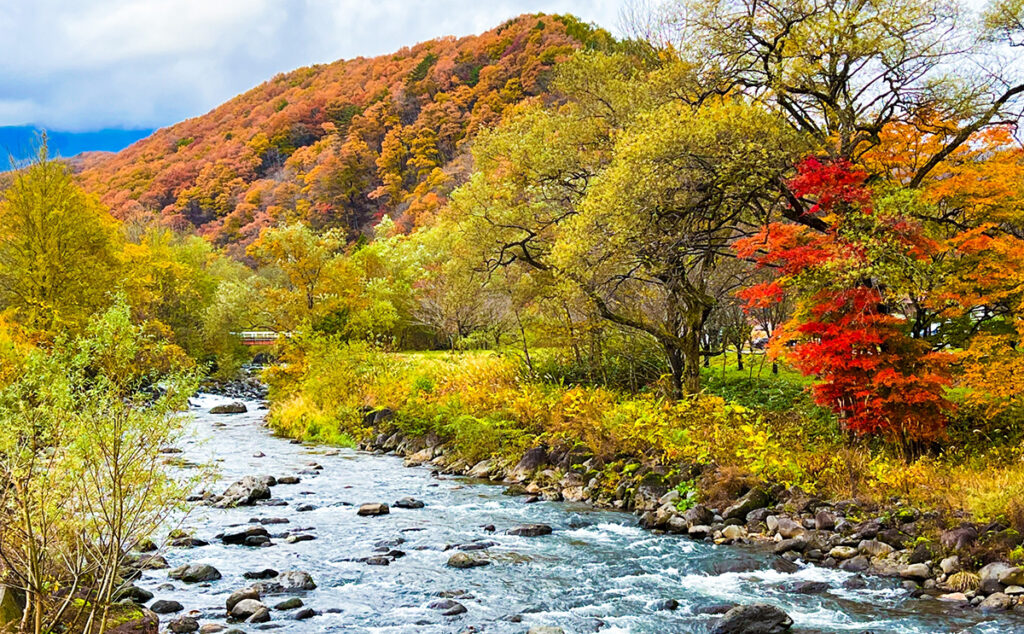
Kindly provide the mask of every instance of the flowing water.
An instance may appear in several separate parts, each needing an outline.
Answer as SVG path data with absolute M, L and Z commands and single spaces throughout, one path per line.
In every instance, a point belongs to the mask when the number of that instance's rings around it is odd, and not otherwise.
M 300 475 L 300 484 L 274 486 L 273 497 L 289 504 L 221 509 L 199 506 L 183 524 L 211 545 L 189 549 L 171 549 L 165 554 L 171 566 L 205 562 L 219 569 L 224 578 L 206 585 L 172 582 L 175 589 L 156 589 L 168 581 L 165 570 L 147 571 L 138 584 L 156 593 L 157 599 L 176 599 L 203 622 L 225 622 L 224 603 L 230 593 L 251 584 L 242 573 L 266 568 L 308 571 L 319 586 L 299 597 L 320 614 L 304 622 L 293 620 L 288 612 L 273 610 L 270 624 L 237 626 L 247 631 L 272 628 L 282 632 L 524 632 L 533 625 L 561 626 L 568 632 L 708 632 L 718 617 L 700 613 L 700 608 L 727 603 L 771 602 L 795 620 L 794 632 L 1024 632 L 1024 621 L 1012 615 L 988 616 L 976 611 L 963 611 L 930 598 L 912 599 L 894 580 L 868 579 L 866 589 L 843 589 L 848 572 L 807 566 L 792 574 L 776 572 L 760 550 L 696 542 L 677 536 L 657 536 L 638 528 L 631 514 L 596 510 L 568 503 L 524 503 L 522 498 L 503 496 L 501 487 L 457 477 L 433 476 L 429 468 L 404 468 L 400 458 L 303 446 L 273 436 L 261 422 L 265 411 L 258 402 L 248 400 L 248 414 L 209 415 L 207 409 L 230 399 L 205 394 L 193 400 L 194 432 L 181 447 L 185 460 L 214 463 L 222 479 L 208 488 L 219 492 L 243 475 Z M 289 544 L 276 537 L 274 547 L 223 546 L 214 536 L 231 526 L 248 524 L 251 518 L 287 518 L 290 523 L 265 526 L 274 536 L 293 531 L 317 536 L 315 540 Z M 474 569 L 453 569 L 444 565 L 453 551 L 444 548 L 482 540 L 496 543 L 484 551 L 495 563 Z M 426 502 L 425 509 L 394 509 L 384 517 L 357 517 L 355 508 L 366 502 L 392 502 L 407 495 Z M 371 566 L 356 559 L 373 555 L 374 543 L 401 539 L 405 555 L 386 566 Z M 429 606 L 439 593 L 462 590 L 473 596 L 458 598 L 468 611 L 448 618 Z M 525 523 L 546 523 L 555 528 L 552 535 L 531 538 L 505 535 L 504 530 Z M 794 594 L 787 587 L 804 580 L 827 581 L 832 589 L 821 595 Z M 657 609 L 666 598 L 679 601 L 675 612 Z M 310 461 L 323 466 L 322 472 L 308 473 Z M 297 512 L 302 504 L 316 505 L 315 511 Z M 287 597 L 267 597 L 269 607 Z M 484 532 L 483 525 L 495 525 L 497 532 Z

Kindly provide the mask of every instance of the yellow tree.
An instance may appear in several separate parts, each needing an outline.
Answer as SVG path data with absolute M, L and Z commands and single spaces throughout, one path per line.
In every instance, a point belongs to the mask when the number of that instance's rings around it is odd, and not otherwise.
M 67 166 L 49 157 L 45 142 L 34 162 L 16 175 L 0 202 L 0 307 L 11 314 L 13 319 L 33 330 L 51 334 L 61 329 L 76 328 L 91 314 L 109 301 L 106 294 L 115 278 L 118 265 L 115 222 L 100 203 L 77 186 Z

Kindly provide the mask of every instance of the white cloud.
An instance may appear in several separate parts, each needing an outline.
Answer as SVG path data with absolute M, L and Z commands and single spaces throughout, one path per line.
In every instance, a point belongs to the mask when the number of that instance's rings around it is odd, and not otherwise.
M 0 4 L 0 40 L 6 44 L 0 60 L 0 125 L 39 124 L 53 129 L 84 130 L 105 127 L 158 127 L 201 114 L 278 73 L 302 66 L 360 56 L 375 56 L 442 35 L 465 35 L 486 30 L 515 15 L 528 12 L 571 13 L 615 31 L 622 0 L 3 0 Z

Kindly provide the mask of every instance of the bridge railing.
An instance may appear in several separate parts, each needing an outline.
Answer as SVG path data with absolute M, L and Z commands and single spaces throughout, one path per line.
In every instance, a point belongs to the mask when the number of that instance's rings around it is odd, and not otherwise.
M 290 333 L 284 333 L 268 330 L 249 330 L 245 331 L 233 332 L 231 334 L 240 338 L 242 345 L 270 345 L 275 343 L 280 339 L 285 337 Z

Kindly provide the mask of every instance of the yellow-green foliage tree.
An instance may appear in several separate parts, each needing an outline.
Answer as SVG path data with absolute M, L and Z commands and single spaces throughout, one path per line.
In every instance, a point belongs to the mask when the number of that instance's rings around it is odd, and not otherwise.
M 17 173 L 0 201 L 0 308 L 25 327 L 46 336 L 62 330 L 80 328 L 92 312 L 109 303 L 108 293 L 118 276 L 118 239 L 115 222 L 97 200 L 78 188 L 66 164 L 49 158 L 45 144 L 33 164 Z
M 491 268 L 522 264 L 544 272 L 586 296 L 603 320 L 652 336 L 664 350 L 674 394 L 699 390 L 699 344 L 703 325 L 715 301 L 706 289 L 708 277 L 733 241 L 757 222 L 757 217 L 774 204 L 770 194 L 776 181 L 792 166 L 800 137 L 769 111 L 741 99 L 711 97 L 695 106 L 667 86 L 685 87 L 690 76 L 687 66 L 673 60 L 650 72 L 628 57 L 594 54 L 582 57 L 565 67 L 561 84 L 571 100 L 557 111 L 534 106 L 495 131 L 480 136 L 475 152 L 478 173 L 453 196 L 453 218 L 462 225 L 467 241 L 481 245 L 481 261 Z

